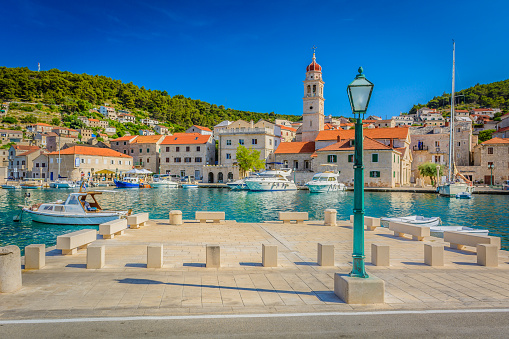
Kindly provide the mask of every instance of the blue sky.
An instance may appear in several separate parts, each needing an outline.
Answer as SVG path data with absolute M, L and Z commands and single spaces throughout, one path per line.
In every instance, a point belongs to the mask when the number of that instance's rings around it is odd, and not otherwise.
M 452 39 L 456 40 L 457 90 L 477 84 L 509 79 L 509 37 L 507 25 L 509 2 L 505 1 L 338 1 L 104 1 L 41 1 L 3 0 L 0 36 L 3 48 L 0 54 L 0 66 L 37 68 L 37 63 L 41 62 L 41 70 L 56 68 L 63 71 L 103 75 L 152 89 L 166 90 L 171 96 L 177 94 L 232 108 L 257 112 L 301 115 L 305 68 L 312 60 L 312 46 L 316 45 L 317 62 L 323 67 L 325 114 L 351 116 L 345 87 L 354 79 L 358 66 L 363 66 L 366 76 L 375 86 L 368 114 L 390 117 L 409 110 L 414 103 L 424 103 L 445 91 L 450 92 L 452 64 Z

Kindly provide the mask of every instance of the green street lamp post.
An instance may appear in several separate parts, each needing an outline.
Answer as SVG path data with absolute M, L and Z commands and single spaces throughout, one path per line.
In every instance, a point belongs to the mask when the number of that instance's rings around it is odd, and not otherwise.
M 488 164 L 488 167 L 491 171 L 490 182 L 490 186 L 493 186 L 493 174 L 494 164 Z
M 353 265 L 352 270 L 349 275 L 352 277 L 368 278 L 365 268 L 364 261 L 365 256 L 364 251 L 364 177 L 363 154 L 363 130 L 362 119 L 367 110 L 374 85 L 365 78 L 362 67 L 359 67 L 358 74 L 353 82 L 348 85 L 347 90 L 352 111 L 356 119 L 355 128 L 354 172 L 354 206 L 353 211 L 354 215 L 353 238 Z

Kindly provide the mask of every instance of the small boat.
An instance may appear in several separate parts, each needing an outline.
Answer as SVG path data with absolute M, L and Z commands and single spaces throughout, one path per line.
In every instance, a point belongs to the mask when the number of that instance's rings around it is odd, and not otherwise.
M 471 193 L 469 192 L 462 192 L 457 194 L 454 196 L 458 199 L 471 199 L 472 197 Z
M 421 226 L 427 226 L 429 227 L 433 226 L 437 226 L 441 224 L 441 220 L 440 217 L 432 217 L 430 218 L 422 216 L 409 216 L 405 217 L 399 217 L 385 218 L 381 218 L 381 221 L 392 222 L 396 222 L 407 223 L 416 225 Z
M 19 184 L 17 182 L 13 181 L 9 182 L 8 180 L 6 183 L 7 184 L 1 185 L 2 189 L 19 189 L 21 188 Z
M 151 188 L 151 185 L 148 183 L 144 182 L 140 182 L 139 184 L 139 188 Z
M 430 228 L 430 232 L 435 233 L 442 233 L 445 231 L 452 231 L 466 233 L 480 235 L 488 235 L 489 231 L 490 230 L 482 229 L 477 229 L 469 227 L 461 226 L 431 226 Z
M 291 173 L 292 169 L 282 169 L 278 170 L 268 170 L 261 173 L 255 177 L 245 179 L 245 182 L 248 187 L 250 191 L 284 191 L 297 190 L 295 183 L 287 178 Z
M 115 182 L 116 187 L 121 188 L 139 188 L 140 186 L 140 181 L 138 177 L 125 177 L 121 180 L 118 180 L 114 179 L 114 184 Z
M 96 199 L 96 195 L 102 194 L 102 192 L 91 192 L 85 192 L 71 193 L 65 201 L 59 200 L 55 202 L 35 204 L 31 206 L 23 206 L 22 211 L 28 213 L 31 217 L 33 221 L 51 224 L 80 225 L 96 225 L 121 218 L 125 218 L 128 214 L 128 211 L 110 211 L 102 209 Z
M 76 186 L 77 185 L 73 182 L 68 180 L 56 180 L 58 181 L 51 182 L 49 185 L 50 188 L 75 188 Z
M 153 181 L 149 184 L 154 188 L 159 188 L 157 187 L 166 188 L 178 188 L 178 182 L 171 180 L 171 176 L 169 174 L 163 175 L 159 175 L 157 174 L 153 176 Z
M 227 186 L 232 190 L 249 190 L 245 182 L 246 178 L 242 179 L 226 183 Z
M 502 189 L 505 190 L 509 190 L 509 180 L 505 180 L 504 182 L 503 180 Z
M 198 188 L 198 185 L 196 184 L 182 184 L 182 188 L 187 189 Z
M 339 175 L 338 173 L 331 171 L 326 171 L 324 172 L 318 173 L 313 176 L 312 180 L 305 184 L 309 189 L 310 193 L 325 193 L 335 191 L 346 191 L 346 186 L 338 181 Z
M 20 183 L 20 187 L 23 189 L 42 189 L 43 183 L 42 181 L 38 181 L 29 179 Z

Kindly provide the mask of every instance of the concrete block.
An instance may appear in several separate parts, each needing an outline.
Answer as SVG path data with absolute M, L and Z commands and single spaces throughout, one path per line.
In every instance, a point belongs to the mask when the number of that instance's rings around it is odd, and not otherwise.
M 324 222 L 325 226 L 336 226 L 337 224 L 337 210 L 333 209 L 326 209 L 324 212 L 325 217 L 324 218 Z
M 477 261 L 478 265 L 490 267 L 498 267 L 498 245 L 492 244 L 478 244 L 476 248 L 477 248 Z
M 295 221 L 298 224 L 302 224 L 304 220 L 309 220 L 308 212 L 279 212 L 279 220 L 284 222 L 282 223 L 291 223 L 291 221 Z
M 424 261 L 426 265 L 433 266 L 444 266 L 444 246 L 440 244 L 424 244 Z
M 324 244 L 318 243 L 317 248 L 318 251 L 317 256 L 317 264 L 320 266 L 334 266 L 335 262 L 334 251 L 334 245 L 332 244 Z
M 275 245 L 268 245 L 262 244 L 262 263 L 263 267 L 277 267 L 278 251 L 277 246 Z
M 381 220 L 380 218 L 370 217 L 366 216 L 365 218 L 364 216 L 364 222 L 367 230 L 372 231 L 374 231 L 376 228 L 381 226 Z
M 389 245 L 385 245 L 372 243 L 371 246 L 371 263 L 376 266 L 390 266 L 390 247 Z
M 127 223 L 129 226 L 129 228 L 136 229 L 146 225 L 145 224 L 149 219 L 149 213 L 139 213 L 137 214 L 131 215 L 127 217 Z
M 18 291 L 22 286 L 21 259 L 20 250 L 18 246 L 12 245 L 8 245 L 10 246 L 0 247 L 0 293 L 8 293 Z
M 384 299 L 385 285 L 384 281 L 376 277 L 371 276 L 367 278 L 350 277 L 348 275 L 336 273 L 334 276 L 334 293 L 347 304 L 377 304 L 384 303 Z
M 161 244 L 155 244 L 151 245 L 147 245 L 147 268 L 162 268 L 163 266 L 163 245 Z
M 170 225 L 181 225 L 183 224 L 182 215 L 182 211 L 178 210 L 173 210 L 169 212 L 169 221 Z
M 25 247 L 25 269 L 42 269 L 45 265 L 45 259 L 46 253 L 45 248 L 45 244 L 33 244 Z
M 65 234 L 57 237 L 57 243 L 56 248 L 62 250 L 62 254 L 69 255 L 76 254 L 78 249 L 86 248 L 89 244 L 97 239 L 97 230 L 93 229 L 84 229 L 81 230 Z
M 87 269 L 100 269 L 104 267 L 105 263 L 105 246 L 103 245 L 91 245 L 87 247 Z
M 206 223 L 207 220 L 212 220 L 213 223 L 220 223 L 220 222 L 225 220 L 225 212 L 204 211 L 196 211 L 195 214 L 195 219 L 200 221 L 198 222 L 202 223 Z
M 220 246 L 218 245 L 207 245 L 206 250 L 206 267 L 209 268 L 219 268 L 220 266 Z

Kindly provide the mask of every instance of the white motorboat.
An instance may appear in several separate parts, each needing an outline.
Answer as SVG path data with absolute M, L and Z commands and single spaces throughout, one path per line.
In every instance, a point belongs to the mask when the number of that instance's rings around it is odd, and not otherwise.
M 8 181 L 3 185 L 1 185 L 2 189 L 20 189 L 21 187 L 18 182 L 14 181 Z
M 246 184 L 246 180 L 250 178 L 254 178 L 261 174 L 265 173 L 263 172 L 259 173 L 255 173 L 248 177 L 234 181 L 226 183 L 227 186 L 232 190 L 249 190 L 248 186 Z
M 467 192 L 462 192 L 457 194 L 454 196 L 458 199 L 471 199 L 472 197 L 471 193 Z
M 128 215 L 128 211 L 116 211 L 102 210 L 95 196 L 103 193 L 90 191 L 89 192 L 83 192 L 71 193 L 65 201 L 60 200 L 55 202 L 38 204 L 30 206 L 23 206 L 22 211 L 28 213 L 34 221 L 51 224 L 80 225 L 97 225 L 109 221 L 124 218 Z
M 489 231 L 490 230 L 482 229 L 477 229 L 469 227 L 461 226 L 434 226 L 430 227 L 430 232 L 437 233 L 442 233 L 445 231 L 452 231 L 466 233 L 480 235 L 488 235 Z
M 43 181 L 41 181 L 45 179 L 34 179 L 28 178 L 26 179 L 20 183 L 20 187 L 23 189 L 42 189 L 43 185 Z
M 318 173 L 313 176 L 312 180 L 305 184 L 309 189 L 310 193 L 324 193 L 336 191 L 342 191 L 346 190 L 346 186 L 338 181 L 339 175 L 338 173 L 330 171 Z
M 149 183 L 152 187 L 156 188 L 160 187 L 167 188 L 178 188 L 178 182 L 172 181 L 170 175 L 157 175 L 157 174 L 153 176 L 153 181 Z
M 502 189 L 505 190 L 509 190 L 509 180 L 505 180 L 502 185 Z
M 75 188 L 76 186 L 77 185 L 73 182 L 68 180 L 58 180 L 53 182 L 52 182 L 49 184 L 50 188 Z
M 291 169 L 283 169 L 279 170 L 268 170 L 261 173 L 255 177 L 247 178 L 245 182 L 250 191 L 282 191 L 297 190 L 295 183 L 287 178 L 291 173 Z
M 458 194 L 466 192 L 467 193 L 471 194 L 473 191 L 474 187 L 470 185 L 465 182 L 448 182 L 443 185 L 439 186 L 438 191 L 439 194 L 445 196 L 455 196 Z
M 437 226 L 441 224 L 441 220 L 440 217 L 432 217 L 430 218 L 422 216 L 406 216 L 408 217 L 403 217 L 381 218 L 381 221 L 392 222 L 396 222 L 407 223 L 416 225 L 421 226 L 426 226 L 430 227 L 433 226 Z

